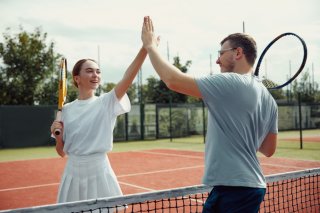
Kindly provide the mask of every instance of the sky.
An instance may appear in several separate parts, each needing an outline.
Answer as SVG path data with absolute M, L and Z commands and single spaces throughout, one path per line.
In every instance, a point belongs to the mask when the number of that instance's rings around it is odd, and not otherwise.
M 312 72 L 316 81 L 320 83 L 320 0 L 249 0 L 235 1 L 227 0 L 223 1 L 209 0 L 60 0 L 0 0 L 0 41 L 3 42 L 3 34 L 9 26 L 12 36 L 19 31 L 19 25 L 29 32 L 34 32 L 36 27 L 41 27 L 42 31 L 48 33 L 47 42 L 55 42 L 55 51 L 66 57 L 70 71 L 76 61 L 83 58 L 92 58 L 99 61 L 103 82 L 118 82 L 142 46 L 141 37 L 141 29 L 144 16 L 149 15 L 153 20 L 156 34 L 160 36 L 161 40 L 159 48 L 161 54 L 172 63 L 174 56 L 179 56 L 183 64 L 188 60 L 193 61 L 188 73 L 196 77 L 220 72 L 219 66 L 215 63 L 217 58 L 217 52 L 220 48 L 220 41 L 229 34 L 244 31 L 254 37 L 258 46 L 258 55 L 271 40 L 278 35 L 285 32 L 294 32 L 300 36 L 306 41 L 308 49 L 308 59 L 304 71 Z M 148 57 L 142 67 L 142 76 L 143 80 L 151 76 L 157 77 Z

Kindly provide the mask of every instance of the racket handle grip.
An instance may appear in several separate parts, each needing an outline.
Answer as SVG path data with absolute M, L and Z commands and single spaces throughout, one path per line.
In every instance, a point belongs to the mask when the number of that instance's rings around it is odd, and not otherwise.
M 56 136 L 60 135 L 61 131 L 60 129 L 56 129 L 55 128 L 54 133 Z
M 61 121 L 61 110 L 58 110 L 57 114 L 56 115 L 56 121 Z M 56 136 L 60 135 L 61 131 L 61 129 L 54 129 L 54 133 Z

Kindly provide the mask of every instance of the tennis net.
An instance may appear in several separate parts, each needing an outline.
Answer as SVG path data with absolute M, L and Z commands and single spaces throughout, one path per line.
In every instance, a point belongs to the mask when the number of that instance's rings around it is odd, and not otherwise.
M 75 202 L 42 206 L 4 211 L 0 211 L 2 213 L 6 212 L 15 213 L 39 213 L 72 213 L 79 212 L 83 213 L 100 212 L 129 212 L 133 213 L 144 212 L 202 212 L 202 207 L 212 188 L 208 186 L 200 185 L 189 187 L 181 188 L 144 193 L 115 197 Z M 320 213 L 320 168 L 305 170 L 266 176 L 267 184 L 267 191 L 259 212 L 263 213 L 274 212 L 284 213 L 287 212 L 309 212 Z

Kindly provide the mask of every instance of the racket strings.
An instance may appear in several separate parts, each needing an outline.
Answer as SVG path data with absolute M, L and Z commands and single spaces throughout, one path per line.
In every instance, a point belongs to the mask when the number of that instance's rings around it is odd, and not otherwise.
M 274 88 L 278 86 L 279 85 L 274 82 L 268 79 L 263 79 L 262 81 L 263 85 L 267 88 Z
M 259 72 L 261 64 L 265 64 L 265 76 L 268 72 L 268 78 L 263 78 L 262 82 L 265 87 L 269 89 L 280 89 L 286 86 L 292 82 L 302 71 L 305 65 L 307 57 L 307 47 L 303 39 L 297 35 L 291 32 L 287 32 L 280 35 L 271 41 L 263 51 L 260 56 L 255 70 L 254 75 L 259 76 Z M 301 42 L 302 49 L 298 51 L 288 49 L 288 47 L 298 46 L 299 48 Z M 285 59 L 284 54 L 291 60 L 285 61 L 281 59 Z M 276 42 L 281 38 L 287 38 L 285 39 L 281 39 L 281 42 Z M 302 57 L 301 63 L 298 62 L 301 60 L 296 60 Z M 280 72 L 278 71 L 280 68 L 284 68 Z M 287 66 L 289 61 L 289 68 Z M 296 44 L 297 41 L 300 44 Z M 267 51 L 270 49 L 271 47 L 271 51 Z M 269 68 L 271 64 L 271 69 Z M 272 80 L 271 82 L 270 77 Z

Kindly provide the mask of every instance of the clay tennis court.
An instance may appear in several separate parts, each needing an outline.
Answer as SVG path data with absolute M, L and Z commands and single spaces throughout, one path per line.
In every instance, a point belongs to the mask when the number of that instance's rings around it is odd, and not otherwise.
M 201 184 L 201 178 L 203 174 L 204 164 L 204 153 L 202 152 L 171 150 L 167 149 L 154 149 L 152 150 L 110 153 L 109 158 L 112 166 L 117 176 L 124 194 L 131 194 L 158 190 L 197 185 Z M 60 179 L 66 160 L 61 158 L 51 158 L 49 159 L 43 159 L 19 161 L 7 162 L 0 163 L 0 210 L 51 204 L 55 203 Z M 265 175 L 306 169 L 311 168 L 320 167 L 320 161 L 297 160 L 282 158 L 269 158 L 261 157 L 260 161 Z
M 320 142 L 320 138 L 319 136 L 316 136 L 312 137 L 305 137 L 304 136 L 303 141 L 308 142 Z M 300 141 L 300 138 L 294 137 L 290 137 L 292 138 L 284 138 L 281 140 L 285 141 L 290 142 L 295 142 Z

